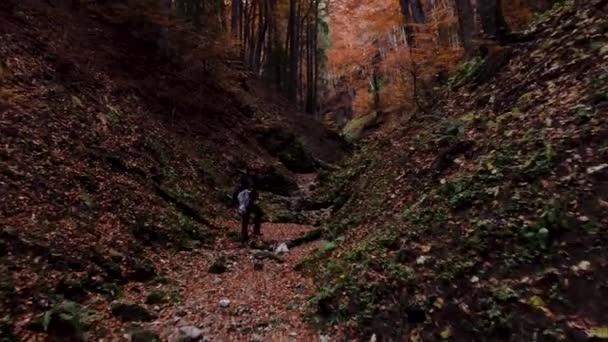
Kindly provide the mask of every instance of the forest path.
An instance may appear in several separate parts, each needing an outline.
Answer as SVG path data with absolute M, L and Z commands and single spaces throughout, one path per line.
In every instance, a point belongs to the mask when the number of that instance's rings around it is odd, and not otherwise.
M 256 259 L 260 254 L 269 253 L 250 247 L 254 245 L 273 244 L 300 236 L 314 227 L 291 224 L 264 224 L 263 229 L 263 237 L 247 246 L 228 238 L 221 238 L 217 240 L 213 249 L 194 253 L 178 253 L 159 262 L 163 265 L 163 273 L 174 282 L 179 289 L 181 300 L 173 306 L 163 310 L 153 329 L 160 332 L 163 340 L 168 339 L 180 326 L 192 326 L 202 330 L 204 336 L 211 341 L 247 341 L 259 339 L 266 341 L 316 341 L 318 334 L 308 327 L 304 320 L 308 299 L 314 288 L 312 280 L 294 270 L 294 266 L 317 250 L 319 241 L 293 248 L 282 256 L 282 263 L 267 257 Z M 225 258 L 226 272 L 219 274 L 208 272 L 213 263 L 221 258 Z M 254 263 L 263 264 L 263 270 L 256 270 Z M 238 227 L 238 222 L 231 222 L 230 227 Z M 228 299 L 229 304 L 223 302 Z
M 220 225 L 234 234 L 226 234 L 215 241 L 213 248 L 164 256 L 156 262 L 179 289 L 180 302 L 162 311 L 153 329 L 160 332 L 163 339 L 174 340 L 180 327 L 191 326 L 201 330 L 204 337 L 211 341 L 316 341 L 320 336 L 305 321 L 308 308 L 308 300 L 314 289 L 313 281 L 293 269 L 296 265 L 317 251 L 323 242 L 316 241 L 293 248 L 282 254 L 276 253 L 276 249 L 281 243 L 303 236 L 307 231 L 319 229 L 308 225 L 264 223 L 262 227 L 263 235 L 244 244 L 234 238 L 239 229 L 239 221 L 228 221 Z M 311 186 L 316 178 L 316 174 L 300 175 L 296 178 L 303 196 L 309 196 Z M 218 274 L 209 271 L 216 261 L 226 266 L 226 271 Z

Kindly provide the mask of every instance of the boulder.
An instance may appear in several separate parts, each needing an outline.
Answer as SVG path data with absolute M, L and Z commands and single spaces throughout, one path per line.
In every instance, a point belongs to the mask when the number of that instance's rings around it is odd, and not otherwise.
M 275 253 L 278 254 L 285 254 L 289 252 L 289 248 L 288 248 L 286 243 L 282 243 L 276 248 Z
M 183 326 L 179 328 L 178 329 L 178 341 L 183 342 L 187 342 L 202 341 L 204 337 L 203 336 L 203 331 L 196 327 L 192 326 Z
M 157 275 L 154 265 L 150 261 L 146 259 L 137 260 L 129 277 L 133 280 L 143 282 L 149 281 L 155 278 Z
M 124 322 L 135 321 L 152 321 L 155 317 L 145 308 L 137 304 L 127 303 L 116 303 L 111 306 L 111 310 L 112 314 Z
M 221 274 L 227 271 L 226 259 L 224 257 L 220 257 L 210 266 L 208 272 L 214 274 Z
M 257 134 L 257 139 L 271 155 L 278 158 L 288 170 L 298 173 L 310 173 L 315 171 L 316 167 L 315 159 L 312 155 L 295 136 L 294 134 L 279 127 L 272 127 L 260 129 Z
M 354 118 L 353 120 L 349 121 L 347 125 L 343 128 L 342 133 L 345 139 L 351 142 L 356 140 L 361 137 L 366 129 L 377 123 L 378 117 L 377 113 L 374 111 L 372 113 Z

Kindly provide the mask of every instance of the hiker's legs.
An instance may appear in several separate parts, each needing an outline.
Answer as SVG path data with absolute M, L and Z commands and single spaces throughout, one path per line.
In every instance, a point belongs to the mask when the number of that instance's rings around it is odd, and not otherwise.
M 241 241 L 247 241 L 249 237 L 248 230 L 249 221 L 251 213 L 252 212 L 248 211 L 241 217 L 241 232 L 240 237 Z
M 254 215 L 253 222 L 254 227 L 253 232 L 254 235 L 261 235 L 261 226 L 263 217 L 263 213 L 261 209 L 256 205 L 252 205 L 252 214 Z

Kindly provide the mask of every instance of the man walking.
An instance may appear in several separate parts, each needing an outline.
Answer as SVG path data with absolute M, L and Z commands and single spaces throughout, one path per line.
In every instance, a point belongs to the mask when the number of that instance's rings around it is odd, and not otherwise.
M 248 228 L 250 220 L 253 219 L 253 235 L 261 235 L 261 227 L 263 212 L 256 203 L 258 196 L 259 177 L 258 173 L 260 168 L 258 164 L 251 163 L 247 168 L 246 173 L 241 176 L 236 189 L 233 195 L 233 204 L 239 206 L 239 213 L 241 216 L 241 230 L 240 239 L 244 242 L 249 239 L 249 235 Z

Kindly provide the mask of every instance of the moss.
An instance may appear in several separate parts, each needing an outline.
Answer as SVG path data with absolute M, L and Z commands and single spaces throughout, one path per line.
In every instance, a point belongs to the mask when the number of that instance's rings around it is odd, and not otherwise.
M 342 133 L 346 140 L 350 142 L 354 141 L 361 137 L 365 129 L 376 123 L 378 117 L 377 113 L 374 111 L 369 114 L 358 117 L 348 122 L 346 126 L 343 128 Z
M 63 301 L 56 304 L 49 310 L 30 323 L 28 329 L 39 332 L 45 332 L 49 334 L 51 340 L 57 340 L 80 341 L 85 341 L 84 334 L 88 327 L 92 315 L 84 310 L 76 303 L 68 301 Z
M 145 303 L 150 305 L 167 303 L 168 299 L 167 295 L 163 292 L 159 291 L 154 291 L 150 293 L 149 293 L 146 298 Z
M 543 94 L 538 91 L 532 91 L 521 95 L 517 101 L 516 108 L 521 112 L 526 112 L 531 108 L 533 104 L 533 100 L 542 96 Z
M 528 180 L 532 180 L 537 178 L 550 172 L 554 164 L 556 156 L 553 146 L 549 143 L 545 143 L 544 149 L 536 150 L 532 153 L 524 163 L 519 166 L 518 171 L 524 178 Z
M 457 88 L 465 84 L 471 80 L 478 70 L 483 62 L 483 59 L 480 57 L 476 57 L 462 63 L 457 67 L 456 71 L 449 81 L 449 86 L 452 88 Z
M 115 283 L 105 283 L 100 286 L 99 292 L 107 298 L 107 299 L 112 300 L 119 298 L 121 294 L 121 289 L 119 285 Z
M 133 321 L 145 321 L 145 322 L 153 320 L 156 317 L 153 315 L 146 309 L 144 307 L 137 304 L 129 303 L 116 303 L 111 306 L 111 310 L 112 314 L 124 322 Z
M 404 218 L 410 222 L 417 225 L 440 225 L 446 223 L 448 219 L 448 215 L 447 211 L 443 208 L 438 206 L 428 206 L 430 207 L 408 209 L 404 213 Z
M 197 223 L 187 216 L 181 214 L 177 214 L 177 222 L 172 223 L 173 228 L 170 232 L 170 239 L 179 250 L 192 250 L 200 247 L 201 243 L 211 243 L 214 239 L 214 234 L 206 227 Z
M 471 179 L 461 179 L 447 183 L 440 189 L 440 193 L 446 197 L 451 207 L 455 209 L 462 209 L 471 206 L 475 200 L 479 197 L 479 192 L 476 188 L 476 183 Z
M 99 253 L 101 252 L 95 252 L 91 257 L 91 261 L 100 267 L 104 272 L 110 280 L 115 280 L 121 282 L 125 280 L 125 279 L 122 273 L 122 270 L 119 264 L 115 262 L 108 258 L 106 258 Z

